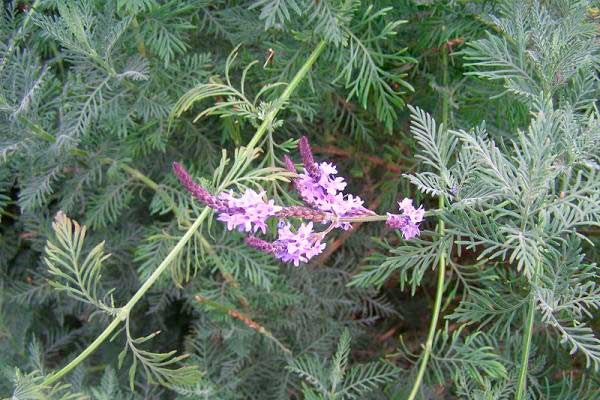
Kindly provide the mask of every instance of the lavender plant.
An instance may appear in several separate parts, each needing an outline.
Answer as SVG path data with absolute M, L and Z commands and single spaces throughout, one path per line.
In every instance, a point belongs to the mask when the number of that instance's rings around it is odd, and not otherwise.
M 356 1 L 268 0 L 235 2 L 194 0 L 74 1 L 3 1 L 0 30 L 0 395 L 13 399 L 202 398 L 237 399 L 483 399 L 597 399 L 600 361 L 597 228 L 600 223 L 598 76 L 598 4 L 590 1 L 385 1 L 370 5 Z

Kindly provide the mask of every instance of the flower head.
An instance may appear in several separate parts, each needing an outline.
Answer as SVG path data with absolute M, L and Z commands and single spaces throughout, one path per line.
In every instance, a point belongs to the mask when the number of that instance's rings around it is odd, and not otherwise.
M 312 222 L 306 224 L 302 223 L 294 233 L 289 223 L 283 224 L 279 227 L 278 234 L 278 238 L 274 244 L 275 248 L 274 253 L 277 258 L 285 262 L 293 262 L 296 267 L 301 262 L 306 262 L 323 251 L 325 244 L 321 242 L 322 236 L 314 232 Z
M 394 229 L 400 229 L 403 235 L 406 240 L 412 239 L 420 234 L 419 223 L 422 222 L 425 212 L 422 206 L 417 209 L 413 208 L 412 199 L 406 198 L 399 202 L 398 203 L 399 207 L 403 214 L 393 214 L 389 213 L 387 214 L 388 218 L 385 224 Z
M 233 191 L 223 192 L 217 198 L 225 204 L 228 208 L 220 210 L 218 220 L 226 223 L 229 230 L 236 228 L 241 231 L 251 232 L 255 232 L 260 229 L 263 233 L 267 233 L 266 220 L 270 217 L 275 216 L 281 207 L 275 206 L 273 200 L 264 201 L 265 191 L 258 193 L 251 189 L 247 189 L 240 198 L 235 198 Z
M 200 185 L 194 182 L 188 171 L 180 164 L 175 161 L 172 165 L 174 173 L 183 186 L 200 202 L 205 205 L 218 211 L 226 210 L 226 205 Z
M 298 175 L 295 184 L 302 199 L 308 204 L 320 211 L 326 213 L 339 217 L 347 217 L 369 213 L 367 209 L 363 207 L 363 202 L 360 197 L 349 194 L 345 195 L 343 191 L 347 185 L 343 178 L 336 176 L 337 172 L 337 168 L 331 163 L 323 162 L 315 165 L 318 170 L 318 178 L 316 178 L 305 169 L 304 173 Z M 348 223 L 341 223 L 337 226 L 347 230 L 351 227 Z
M 328 200 L 329 196 L 335 196 L 338 192 L 343 190 L 347 186 L 343 178 L 334 176 L 336 175 L 338 169 L 332 164 L 324 162 L 315 165 L 319 173 L 319 178 L 315 179 L 313 174 L 310 174 L 305 168 L 305 172 L 299 175 L 297 181 L 301 197 L 309 204 L 314 204 L 326 200 Z

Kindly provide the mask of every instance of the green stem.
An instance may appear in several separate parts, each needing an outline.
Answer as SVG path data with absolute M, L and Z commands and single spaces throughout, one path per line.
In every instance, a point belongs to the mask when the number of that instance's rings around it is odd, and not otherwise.
M 167 256 L 145 282 L 124 307 L 129 312 L 133 307 L 153 285 L 176 257 L 209 214 L 210 209 L 205 207 L 202 212 Z
M 443 294 L 446 262 L 445 255 L 443 252 L 439 257 L 437 283 L 434 307 L 428 334 L 425 345 L 424 352 L 419 367 L 418 373 L 409 396 L 407 400 L 414 400 L 420 388 L 430 355 L 432 350 L 433 342 L 440 313 Z M 445 232 L 445 226 L 444 221 L 440 219 L 439 222 L 439 231 L 441 238 Z M 444 200 L 441 196 L 439 199 L 439 208 L 444 209 Z
M 135 305 L 155 283 L 162 274 L 174 260 L 210 213 L 210 208 L 205 208 L 166 257 L 121 310 L 118 315 L 88 347 L 67 365 L 55 373 L 50 375 L 44 380 L 43 385 L 51 385 L 59 380 L 94 352 L 129 315 Z M 247 146 L 247 151 L 255 147 L 270 126 L 276 115 L 308 72 L 324 48 L 326 43 L 321 41 L 291 81 L 278 100 L 275 107 L 268 113 Z M 157 185 L 140 172 L 130 167 L 127 171 L 150 186 Z
M 439 256 L 437 284 L 433 312 L 430 324 L 423 355 L 420 363 L 416 379 L 409 395 L 408 400 L 414 400 L 420 388 L 431 353 L 436 330 L 441 308 L 444 286 L 446 259 L 445 253 L 443 252 Z M 448 74 L 448 58 L 447 49 L 443 48 L 441 52 L 442 81 L 444 89 L 442 101 L 442 123 L 447 132 L 449 116 Z M 445 223 L 440 217 L 438 221 L 438 230 L 440 237 L 442 241 L 445 234 Z M 442 211 L 446 205 L 443 197 L 438 197 L 439 210 Z
M 515 399 L 520 400 L 526 397 L 526 390 L 527 376 L 529 356 L 532 338 L 535 312 L 535 297 L 531 294 L 531 298 L 529 302 L 526 320 L 525 323 L 524 340 L 522 348 L 522 355 L 517 388 L 515 395 Z
M 247 146 L 248 150 L 254 148 L 259 142 L 266 131 L 270 128 L 271 124 L 279 110 L 287 101 L 300 83 L 309 71 L 314 63 L 326 46 L 326 42 L 322 40 L 309 56 L 303 65 L 293 78 L 291 82 L 287 85 L 284 91 L 278 99 L 276 104 L 266 116 L 253 138 L 250 141 Z
M 443 48 L 441 52 L 442 60 L 442 82 L 444 90 L 443 92 L 442 111 L 442 123 L 447 130 L 448 125 L 449 115 L 449 105 L 450 101 L 449 97 L 448 78 L 448 59 L 447 48 Z
M 118 163 L 119 167 L 129 174 L 143 183 L 151 189 L 157 192 L 160 192 L 160 188 L 158 184 L 151 179 L 140 171 L 128 165 L 123 163 Z M 178 208 L 172 203 L 171 199 L 167 197 L 170 200 L 166 200 L 173 209 Z M 112 162 L 114 160 L 108 159 Z
M 140 181 L 159 195 L 170 207 L 176 217 L 181 224 L 189 228 L 191 225 L 186 218 L 184 218 L 177 205 L 161 188 L 157 183 L 137 169 L 123 163 L 118 163 L 119 167 L 136 179 Z M 199 233 L 195 232 L 202 245 L 212 257 L 226 282 L 235 288 L 239 288 L 239 284 L 233 276 L 229 273 L 220 260 L 210 243 Z M 246 298 L 240 295 L 239 298 L 241 302 L 245 307 L 249 304 Z M 106 159 L 102 159 L 103 162 L 112 163 L 115 161 L 108 158 Z
M 119 326 L 122 320 L 117 316 L 94 341 L 74 359 L 70 362 L 67 365 L 57 372 L 47 376 L 42 385 L 47 386 L 51 385 L 56 382 L 73 369 L 95 351 L 95 349 L 101 345 L 109 336 L 115 328 Z

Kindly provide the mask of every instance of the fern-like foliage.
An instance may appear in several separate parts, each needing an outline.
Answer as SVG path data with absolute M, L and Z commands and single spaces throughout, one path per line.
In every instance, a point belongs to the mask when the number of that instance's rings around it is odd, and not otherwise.
M 405 22 L 400 20 L 386 23 L 386 17 L 391 8 L 376 10 L 370 5 L 352 24 L 352 30 L 346 29 L 347 39 L 347 46 L 343 51 L 343 57 L 338 59 L 339 74 L 335 80 L 342 82 L 349 91 L 347 99 L 356 97 L 360 105 L 366 109 L 373 106 L 377 118 L 385 125 L 387 129 L 391 131 L 395 115 L 395 109 L 403 106 L 404 102 L 401 97 L 402 89 L 413 90 L 412 86 L 403 79 L 403 74 L 394 71 L 401 65 L 416 61 L 412 58 L 403 54 L 406 49 L 397 51 L 390 54 L 381 50 L 384 42 L 395 35 L 399 25 Z
M 261 97 L 273 89 L 283 84 L 277 83 L 264 86 L 253 98 L 249 98 L 245 90 L 247 72 L 259 61 L 255 61 L 247 65 L 244 69 L 241 76 L 240 89 L 237 89 L 233 86 L 230 75 L 230 70 L 234 62 L 238 55 L 238 46 L 231 52 L 226 61 L 225 66 L 225 82 L 221 83 L 218 77 L 213 77 L 213 82 L 200 85 L 186 93 L 178 102 L 173 109 L 171 117 L 176 118 L 189 109 L 195 103 L 207 99 L 216 98 L 217 102 L 214 106 L 206 108 L 196 116 L 195 121 L 196 121 L 208 115 L 218 115 L 224 118 L 228 118 L 236 117 L 241 120 L 249 120 L 256 128 L 273 105 L 260 99 Z M 273 126 L 277 126 L 276 120 Z
M 82 302 L 92 304 L 100 310 L 114 316 L 120 310 L 114 306 L 110 291 L 103 293 L 99 286 L 101 278 L 101 271 L 104 261 L 110 256 L 104 253 L 104 243 L 98 244 L 84 257 L 84 242 L 86 234 L 86 229 L 60 212 L 56 216 L 53 225 L 55 240 L 48 241 L 45 251 L 45 260 L 48 266 L 48 272 L 52 278 L 49 282 L 55 288 Z
M 25 374 L 16 368 L 13 379 L 13 383 L 15 388 L 11 398 L 17 400 L 41 400 L 50 398 L 60 400 L 78 400 L 86 398 L 83 393 L 77 393 L 69 392 L 69 384 L 60 384 L 49 386 L 43 384 L 44 376 L 37 371 Z
M 135 385 L 135 378 L 138 365 L 142 367 L 149 381 L 153 383 L 157 383 L 167 387 L 172 387 L 176 385 L 194 385 L 202 376 L 196 366 L 190 365 L 177 368 L 169 368 L 189 356 L 185 355 L 174 356 L 177 351 L 172 351 L 165 353 L 157 353 L 141 349 L 139 345 L 150 340 L 161 332 L 155 332 L 144 337 L 134 338 L 131 336 L 129 320 L 127 318 L 125 330 L 127 338 L 125 349 L 119 355 L 119 369 L 130 351 L 132 355 L 132 361 L 128 372 L 130 388 L 133 392 Z
M 447 325 L 437 333 L 434 342 L 429 373 L 437 380 L 441 382 L 447 376 L 452 376 L 456 379 L 470 380 L 482 384 L 490 380 L 502 380 L 507 378 L 507 372 L 501 357 L 496 351 L 488 336 L 481 332 L 468 335 L 463 332 L 464 326 L 460 327 L 451 333 Z M 403 348 L 403 357 L 416 358 L 408 349 Z
M 332 359 L 330 365 L 312 356 L 305 356 L 292 361 L 288 369 L 302 378 L 309 385 L 303 384 L 303 395 L 308 399 L 357 399 L 374 390 L 380 385 L 392 381 L 397 372 L 393 366 L 384 362 L 377 362 L 359 365 L 348 368 L 350 352 L 350 335 L 348 330 L 344 330 L 340 337 L 336 352 Z
M 0 398 L 125 399 L 364 399 L 405 398 L 412 388 L 424 348 L 431 350 L 417 398 L 514 399 L 520 377 L 528 309 L 534 310 L 525 397 L 533 399 L 596 399 L 598 395 L 598 259 L 600 128 L 598 110 L 598 5 L 596 1 L 384 1 L 367 4 L 354 0 L 268 0 L 233 2 L 221 0 L 47 1 L 5 1 L 0 9 Z M 408 196 L 427 210 L 419 239 L 407 241 L 380 223 L 360 224 L 331 238 L 322 257 L 306 267 L 290 267 L 245 245 L 241 234 L 226 230 L 204 206 L 183 190 L 169 168 L 173 161 L 181 162 L 214 196 L 226 190 L 262 189 L 279 204 L 292 204 L 298 199 L 288 181 L 296 176 L 280 167 L 285 153 L 294 158 L 298 136 L 310 135 L 317 159 L 335 163 L 352 192 L 378 213 L 394 212 L 398 200 Z M 446 261 L 441 307 L 431 348 L 426 340 L 441 259 Z M 99 337 L 107 340 L 78 366 L 51 381 Z M 278 114 L 254 148 L 244 148 L 258 127 L 277 108 Z M 182 249 L 163 266 L 162 262 L 199 217 L 203 218 Z M 300 82 L 293 78 L 320 43 L 324 49 Z M 149 286 L 145 284 L 160 265 L 164 272 Z M 281 105 L 276 98 L 293 88 L 293 94 Z M 444 208 L 436 211 L 433 198 L 442 198 Z M 142 288 L 134 308 L 128 300 Z

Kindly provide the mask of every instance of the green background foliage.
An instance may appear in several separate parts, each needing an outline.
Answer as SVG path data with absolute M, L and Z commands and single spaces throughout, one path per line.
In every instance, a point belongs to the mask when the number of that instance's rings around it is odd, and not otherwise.
M 4 0 L 0 14 L 0 397 L 19 399 L 406 399 L 412 390 L 418 399 L 596 399 L 600 397 L 600 290 L 597 249 L 600 225 L 600 116 L 598 106 L 600 5 L 593 1 L 384 0 L 371 3 L 354 0 L 124 0 L 30 1 Z M 396 201 L 409 196 L 429 210 L 420 239 L 407 241 L 381 224 L 364 224 L 329 237 L 326 252 L 306 265 L 294 268 L 245 246 L 241 233 L 228 231 L 178 184 L 170 169 L 173 161 L 184 163 L 196 180 L 216 194 L 227 189 L 262 188 L 279 203 L 298 204 L 281 163 L 285 153 L 294 156 L 299 136 L 310 136 L 317 159 L 334 161 L 350 189 L 380 214 L 397 210 Z M 101 332 L 108 332 L 96 351 L 85 354 Z M 153 275 L 163 265 L 165 273 Z

